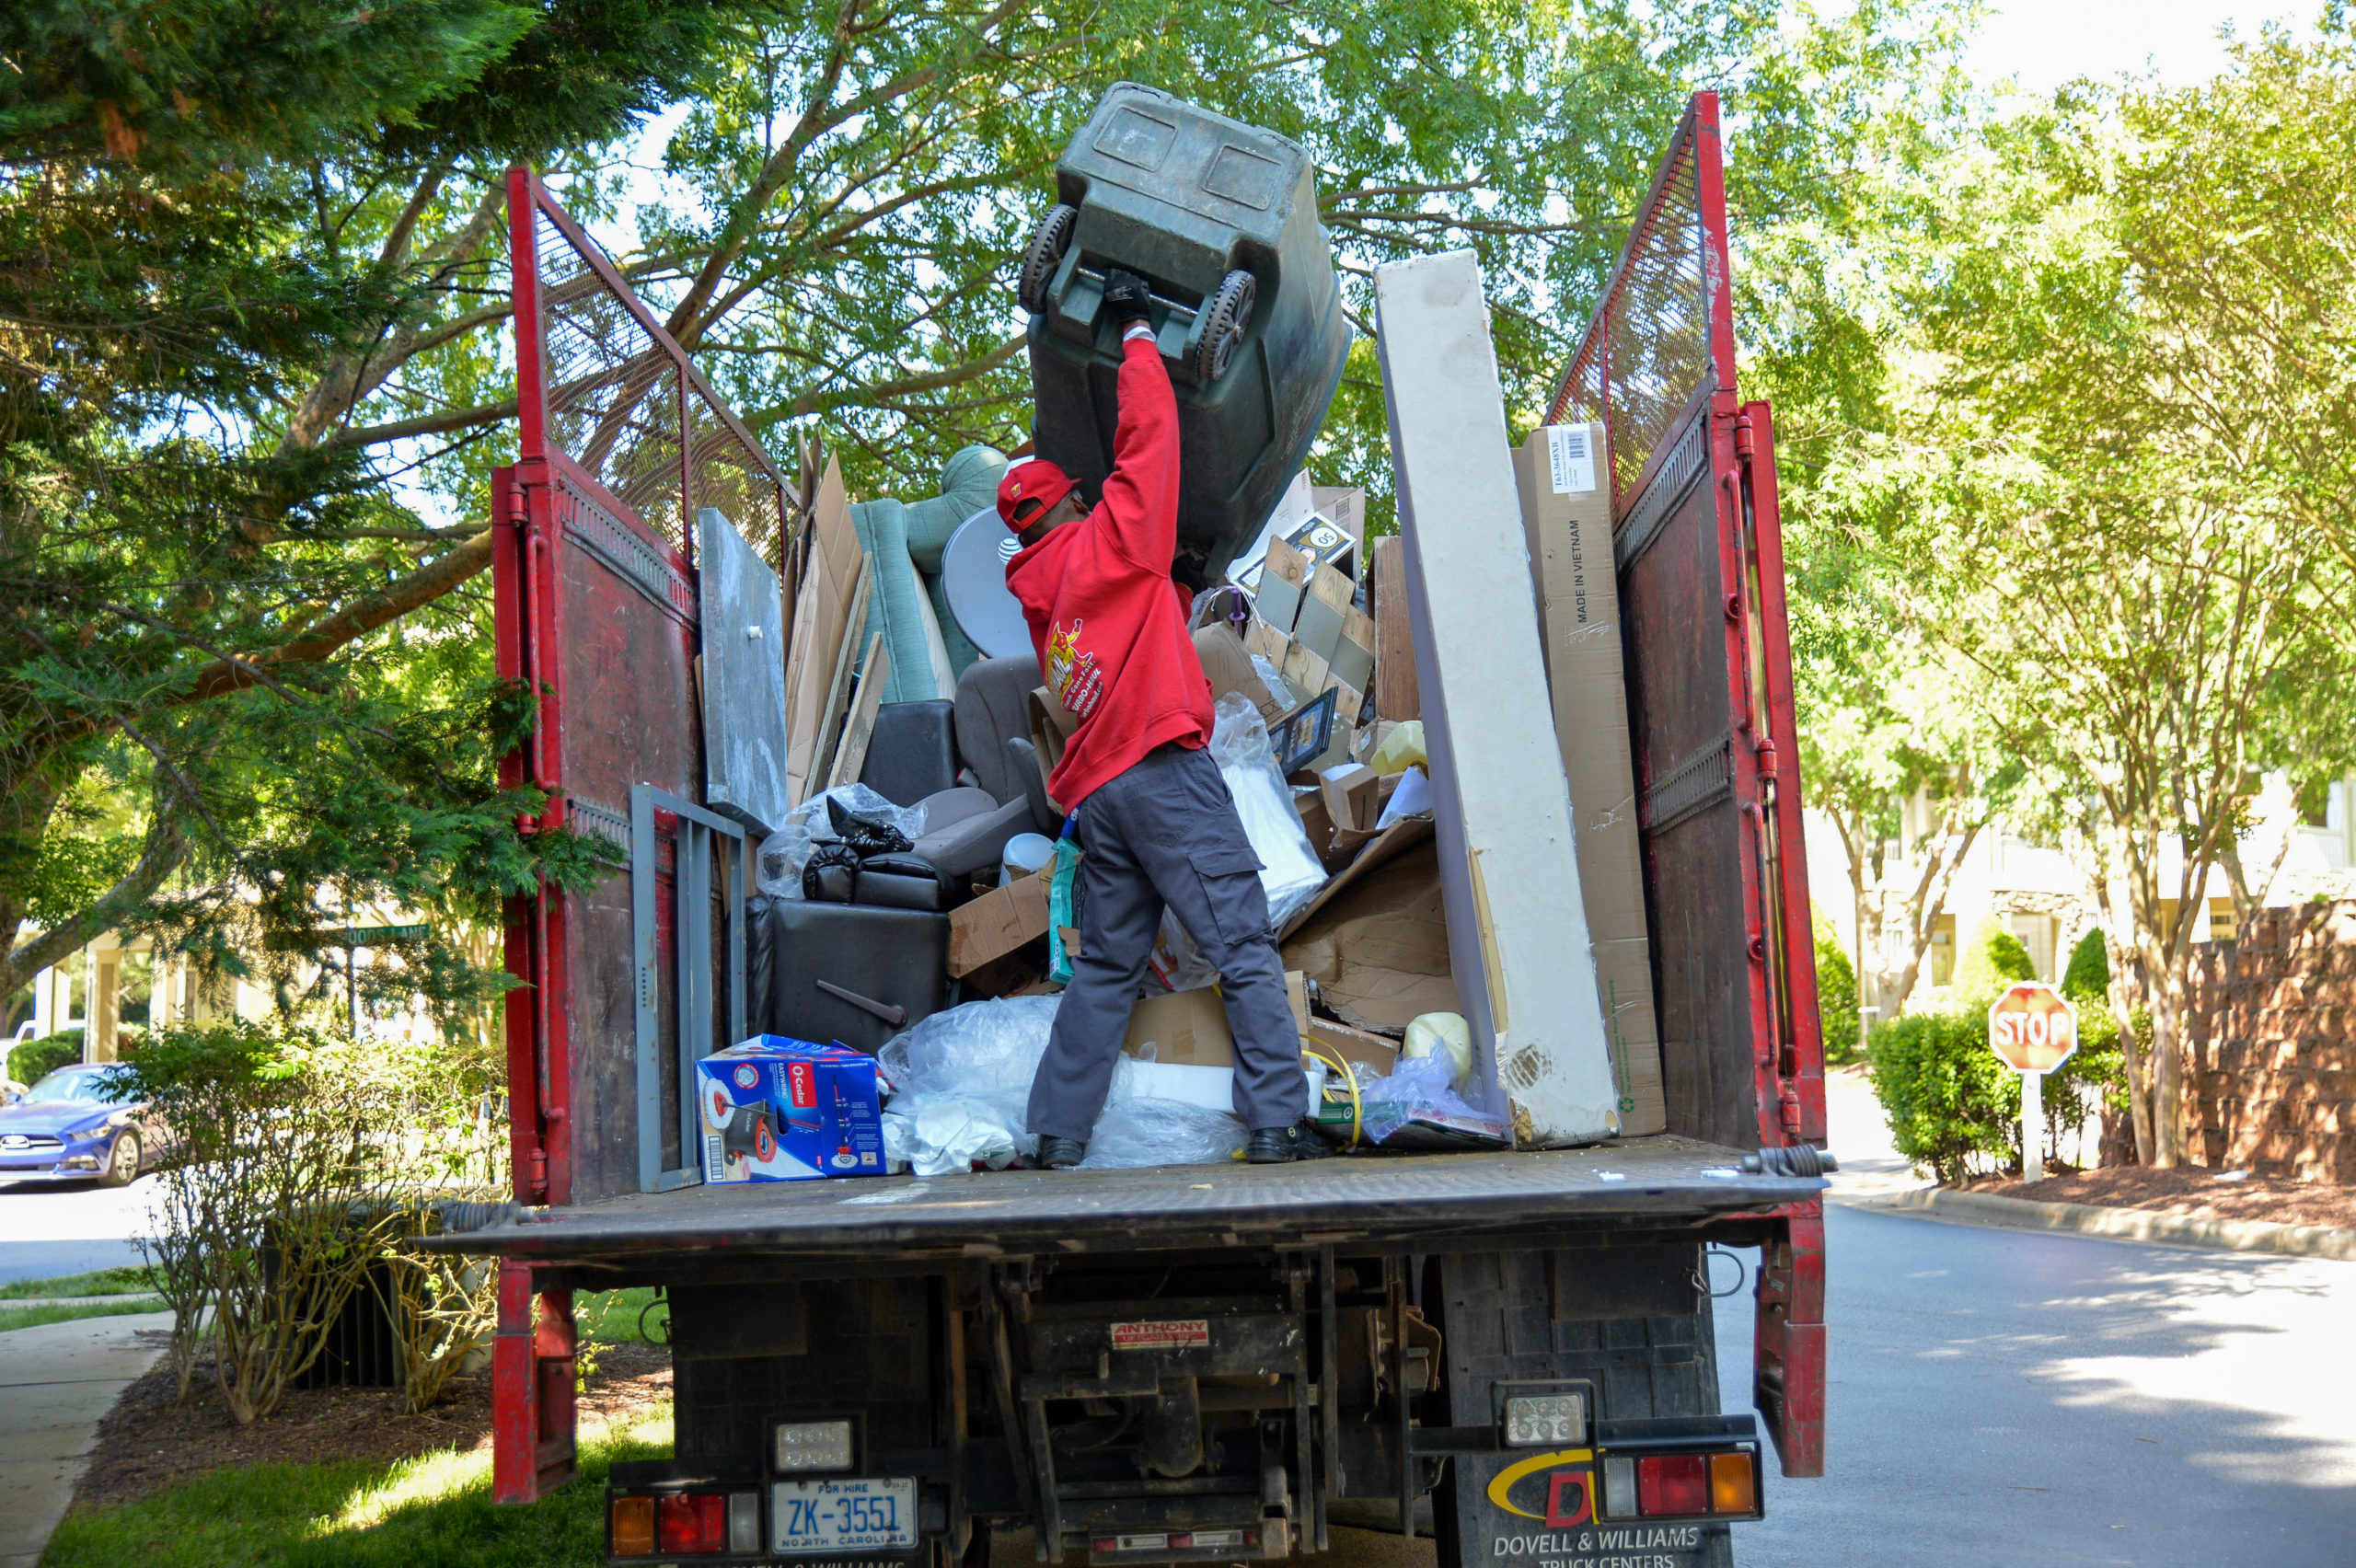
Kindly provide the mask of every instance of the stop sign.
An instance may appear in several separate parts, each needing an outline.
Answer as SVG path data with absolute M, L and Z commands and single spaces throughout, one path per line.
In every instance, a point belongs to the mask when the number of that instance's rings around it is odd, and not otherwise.
M 2072 1054 L 2077 1042 L 2075 1009 L 2049 985 L 2033 981 L 2015 983 L 1990 1007 L 1990 1046 L 2013 1070 L 2044 1072 L 2056 1067 Z

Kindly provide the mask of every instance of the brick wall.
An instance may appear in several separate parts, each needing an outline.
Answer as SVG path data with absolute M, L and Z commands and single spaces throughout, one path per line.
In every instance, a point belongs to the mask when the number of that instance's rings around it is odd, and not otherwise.
M 2232 942 L 2194 947 L 2185 1103 L 2189 1157 L 2197 1163 L 2309 1181 L 2356 1183 L 2356 901 L 2262 909 Z

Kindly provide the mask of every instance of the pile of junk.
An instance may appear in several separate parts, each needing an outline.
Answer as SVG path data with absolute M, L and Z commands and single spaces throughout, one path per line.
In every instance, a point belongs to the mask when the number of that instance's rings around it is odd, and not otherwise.
M 1282 954 L 1317 1132 L 1338 1153 L 1530 1147 L 1660 1130 L 1663 1118 L 1611 572 L 1576 565 L 1611 559 L 1609 502 L 1595 463 L 1600 426 L 1551 427 L 1496 455 L 1504 527 L 1457 529 L 1433 508 L 1411 514 L 1412 451 L 1394 447 L 1403 532 L 1369 538 L 1363 490 L 1311 484 L 1304 467 L 1351 341 L 1305 156 L 1290 142 L 1134 86 L 1110 91 L 1058 167 L 1058 194 L 1022 263 L 1035 398 L 1033 441 L 1094 496 L 1110 465 L 1120 325 L 1100 307 L 1103 274 L 1115 266 L 1145 276 L 1183 422 L 1179 582 L 1216 714 L 1211 746 L 1260 871 Z M 1034 1158 L 1023 1109 L 1078 944 L 1078 845 L 1046 784 L 1074 725 L 1043 678 L 1003 568 L 1015 545 L 993 506 L 1009 457 L 971 446 L 946 464 L 938 497 L 853 502 L 826 464 L 778 568 L 733 552 L 740 617 L 777 639 L 704 628 L 708 799 L 760 831 L 745 942 L 752 1039 L 701 1064 L 707 1182 L 1005 1169 Z M 1233 1045 L 1215 973 L 1166 917 L 1086 1166 L 1226 1162 L 1247 1138 L 1230 1108 Z M 1569 1102 L 1555 1064 L 1593 1057 Z

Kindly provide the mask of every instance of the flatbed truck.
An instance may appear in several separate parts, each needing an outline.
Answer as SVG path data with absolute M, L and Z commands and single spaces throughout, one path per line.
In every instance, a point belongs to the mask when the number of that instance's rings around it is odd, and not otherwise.
M 496 481 L 494 587 L 501 669 L 541 692 L 537 729 L 508 770 L 552 795 L 537 823 L 602 837 L 614 869 L 586 893 L 550 888 L 510 908 L 508 1028 L 514 1210 L 436 1245 L 497 1258 L 501 1307 L 493 1355 L 495 1495 L 528 1503 L 573 1478 L 574 1292 L 654 1285 L 666 1296 L 675 1383 L 673 1458 L 613 1465 L 606 1501 L 608 1562 L 986 1565 L 995 1535 L 1027 1530 L 1038 1562 L 1116 1564 L 1270 1560 L 1332 1551 L 1337 1526 L 1435 1535 L 1443 1568 L 1692 1568 L 1730 1563 L 1741 1523 L 1761 1516 L 1770 1453 L 1787 1477 L 1820 1475 L 1824 1460 L 1824 1117 L 1769 408 L 1738 399 L 1716 99 L 1699 94 L 1677 130 L 1595 317 L 1547 415 L 1604 423 L 1669 1132 L 1576 1148 L 1336 1158 L 1313 1162 L 699 1185 L 679 1112 L 693 1062 L 745 1033 L 743 909 L 756 847 L 742 824 L 702 807 L 695 511 L 720 505 L 760 548 L 786 551 L 793 491 L 623 280 L 529 171 L 511 175 L 522 455 Z M 1722 1409 L 1707 1250 L 1756 1248 L 1753 1413 Z

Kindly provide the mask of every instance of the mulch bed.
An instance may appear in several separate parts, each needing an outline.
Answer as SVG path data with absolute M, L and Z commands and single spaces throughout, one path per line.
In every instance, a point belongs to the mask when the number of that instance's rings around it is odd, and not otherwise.
M 2123 1166 L 2049 1177 L 2032 1185 L 2011 1180 L 1987 1180 L 1969 1184 L 1970 1191 L 2005 1197 L 2165 1212 L 2193 1216 L 2356 1229 L 2356 1186 L 2300 1182 L 2253 1175 L 2220 1181 L 2221 1172 L 2206 1168 L 2153 1169 Z
M 99 1428 L 90 1463 L 76 1490 L 73 1506 L 77 1509 L 130 1502 L 181 1478 L 225 1468 L 358 1459 L 387 1464 L 443 1448 L 487 1449 L 491 1439 L 491 1391 L 489 1376 L 451 1379 L 437 1405 L 420 1415 L 403 1412 L 398 1389 L 339 1388 L 293 1391 L 276 1417 L 242 1426 L 228 1413 L 207 1359 L 200 1361 L 188 1404 L 175 1403 L 175 1378 L 167 1360 L 129 1386 Z M 599 1347 L 596 1369 L 578 1404 L 583 1436 L 602 1422 L 626 1422 L 645 1407 L 668 1401 L 673 1380 L 667 1349 L 635 1343 Z M 142 1335 L 161 1345 L 163 1331 L 145 1331 Z

